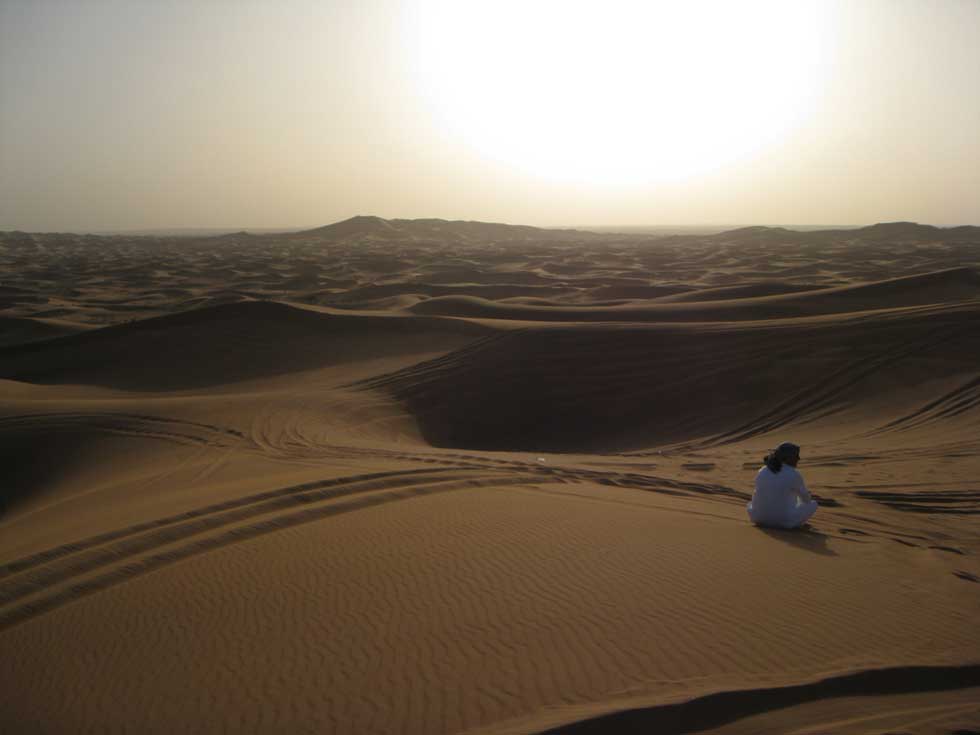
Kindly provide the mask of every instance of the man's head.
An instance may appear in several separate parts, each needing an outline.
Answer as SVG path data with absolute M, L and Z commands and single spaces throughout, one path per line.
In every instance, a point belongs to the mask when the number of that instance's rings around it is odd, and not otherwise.
M 779 461 L 792 467 L 796 467 L 800 458 L 800 447 L 790 442 L 782 442 L 774 451 L 774 455 Z

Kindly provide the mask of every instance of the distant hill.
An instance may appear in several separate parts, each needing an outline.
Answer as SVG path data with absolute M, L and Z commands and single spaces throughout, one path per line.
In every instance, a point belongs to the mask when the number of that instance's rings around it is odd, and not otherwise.
M 947 242 L 980 241 L 980 227 L 968 225 L 944 228 L 912 222 L 887 222 L 858 228 L 800 231 L 783 227 L 751 226 L 721 232 L 710 237 L 719 240 L 734 240 L 744 242 L 771 242 L 777 240 L 785 242 L 811 242 L 827 239 L 839 240 L 844 239 L 871 242 Z
M 943 228 L 911 222 L 890 222 L 876 224 L 856 230 L 864 240 L 886 240 L 895 241 L 900 240 L 917 241 L 961 239 L 967 238 L 972 240 L 980 237 L 980 227 L 974 226 L 963 226 Z
M 424 219 L 386 219 L 379 217 L 362 215 L 325 226 L 293 233 L 295 238 L 311 238 L 344 242 L 352 239 L 365 240 L 445 242 L 527 241 L 594 239 L 601 236 L 596 233 L 569 229 L 548 229 L 522 225 L 428 218 Z

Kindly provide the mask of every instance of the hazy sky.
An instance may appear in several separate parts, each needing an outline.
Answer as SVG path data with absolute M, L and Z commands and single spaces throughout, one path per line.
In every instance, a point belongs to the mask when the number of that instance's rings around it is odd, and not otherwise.
M 543 225 L 734 223 L 860 224 L 900 219 L 942 224 L 980 224 L 980 0 L 703 1 L 547 0 L 349 0 L 190 0 L 0 0 L 0 230 L 89 230 L 168 227 L 246 227 L 315 226 L 357 214 L 487 220 Z

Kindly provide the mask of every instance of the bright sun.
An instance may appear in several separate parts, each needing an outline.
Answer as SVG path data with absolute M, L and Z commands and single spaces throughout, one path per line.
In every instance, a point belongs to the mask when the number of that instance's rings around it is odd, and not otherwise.
M 484 156 L 543 178 L 568 182 L 614 185 L 681 179 L 728 165 L 780 140 L 810 112 L 830 59 L 825 40 L 830 5 L 820 0 L 627 1 L 525 0 L 421 0 L 413 5 L 410 30 L 415 68 L 423 98 L 447 134 L 457 137 Z

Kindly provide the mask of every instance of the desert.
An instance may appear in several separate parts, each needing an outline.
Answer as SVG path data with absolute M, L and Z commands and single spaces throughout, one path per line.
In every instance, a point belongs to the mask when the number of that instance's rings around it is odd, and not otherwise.
M 980 228 L 894 222 L 844 229 L 741 228 L 706 234 L 626 234 L 449 220 L 358 217 L 303 231 L 179 236 L 1 232 L 0 242 L 0 456 L 4 470 L 0 522 L 0 722 L 6 732 L 669 733 L 966 733 L 980 728 Z M 751 525 L 745 507 L 766 451 L 787 438 L 802 446 L 800 469 L 820 507 L 808 526 L 792 532 Z
M 980 735 L 980 1 L 974 0 L 70 0 L 0 0 L 0 735 L 294 735 Z

